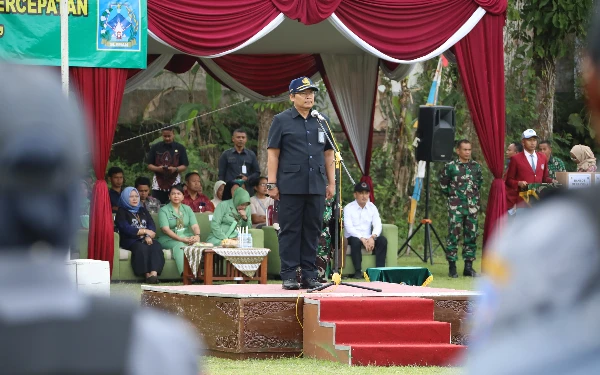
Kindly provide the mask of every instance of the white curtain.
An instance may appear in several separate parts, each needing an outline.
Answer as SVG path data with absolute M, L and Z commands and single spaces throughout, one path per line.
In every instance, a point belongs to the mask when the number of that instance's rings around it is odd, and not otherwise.
M 146 82 L 154 77 L 160 72 L 161 72 L 171 59 L 173 56 L 173 54 L 162 54 L 155 60 L 144 70 L 142 70 L 127 80 L 124 93 L 128 93 L 135 90 L 141 86 Z
M 378 71 L 379 59 L 371 54 L 355 55 L 320 54 L 331 88 L 329 95 L 334 97 L 338 108 L 338 115 L 343 122 L 350 142 L 352 144 L 357 161 L 362 172 L 365 173 L 367 151 L 372 123 L 375 95 L 378 77 Z
M 384 61 L 380 59 L 380 63 L 379 65 L 382 71 L 387 78 L 397 81 L 400 81 L 408 76 L 416 65 L 417 64 L 399 64 L 394 70 L 390 70 L 386 65 Z
M 222 69 L 219 66 L 213 59 L 207 58 L 200 58 L 210 72 L 216 77 L 218 78 L 229 87 L 236 92 L 254 101 L 267 102 L 281 102 L 289 100 L 289 94 L 287 91 L 279 95 L 280 96 L 270 97 L 264 96 L 250 89 L 239 82 Z M 320 80 L 320 74 L 316 73 L 311 79 L 314 81 Z
M 369 53 L 385 60 L 401 64 L 410 64 L 425 61 L 440 55 L 441 54 L 458 42 L 472 30 L 483 17 L 486 12 L 483 8 L 479 7 L 471 16 L 463 26 L 445 42 L 433 51 L 426 55 L 412 60 L 399 60 L 385 54 L 363 40 L 353 32 L 333 13 L 328 19 L 340 33 L 359 47 Z

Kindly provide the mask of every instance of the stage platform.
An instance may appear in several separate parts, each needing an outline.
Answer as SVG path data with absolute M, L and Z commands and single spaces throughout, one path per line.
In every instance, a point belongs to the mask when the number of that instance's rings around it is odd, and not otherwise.
M 142 285 L 142 304 L 165 310 L 187 319 L 197 330 L 203 338 L 208 354 L 220 357 L 239 359 L 297 356 L 303 352 L 303 329 L 300 323 L 304 321 L 303 314 L 305 300 L 327 298 L 384 298 L 389 297 L 426 298 L 434 301 L 434 321 L 451 323 L 451 344 L 466 345 L 467 339 L 465 321 L 471 313 L 473 297 L 477 296 L 477 292 L 403 285 L 381 282 L 357 283 L 357 284 L 382 289 L 381 293 L 341 285 L 332 287 L 317 293 L 306 293 L 306 290 L 288 291 L 281 289 L 281 284 L 242 284 L 167 286 Z

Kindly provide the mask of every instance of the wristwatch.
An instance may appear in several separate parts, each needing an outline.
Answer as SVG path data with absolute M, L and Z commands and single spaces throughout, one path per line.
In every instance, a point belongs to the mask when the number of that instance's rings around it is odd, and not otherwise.
M 277 187 L 277 183 L 267 183 L 267 190 L 272 190 Z

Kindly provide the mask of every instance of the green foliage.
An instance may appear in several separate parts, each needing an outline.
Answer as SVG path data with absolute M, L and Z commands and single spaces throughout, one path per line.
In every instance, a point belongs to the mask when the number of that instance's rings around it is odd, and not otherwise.
M 208 100 L 211 110 L 214 110 L 218 108 L 221 102 L 222 94 L 222 87 L 220 83 L 219 83 L 211 76 L 207 74 L 206 77 L 206 87 Z
M 136 178 L 143 176 L 147 177 L 151 179 L 153 175 L 147 168 L 147 164 L 143 162 L 132 164 L 130 164 L 122 160 L 118 158 L 110 161 L 107 166 L 106 171 L 114 166 L 119 167 L 124 170 L 124 186 L 132 186 Z M 110 189 L 110 183 L 107 178 L 107 182 Z
M 581 36 L 585 35 L 588 21 L 593 5 L 593 0 L 530 0 L 524 2 L 521 12 L 512 12 L 508 15 L 522 22 L 518 31 L 520 38 L 528 43 L 526 49 L 530 50 L 531 56 L 538 58 L 556 59 L 565 55 L 568 46 L 565 42 L 568 36 L 573 35 Z

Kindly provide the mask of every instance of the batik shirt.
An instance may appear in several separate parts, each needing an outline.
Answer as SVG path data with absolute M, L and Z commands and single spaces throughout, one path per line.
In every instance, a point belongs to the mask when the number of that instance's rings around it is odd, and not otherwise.
M 448 198 L 449 211 L 460 211 L 464 214 L 473 214 L 478 212 L 480 205 L 480 192 L 483 182 L 482 170 L 480 164 L 472 160 L 464 163 L 457 159 L 446 164 L 441 174 L 440 179 L 441 190 Z

